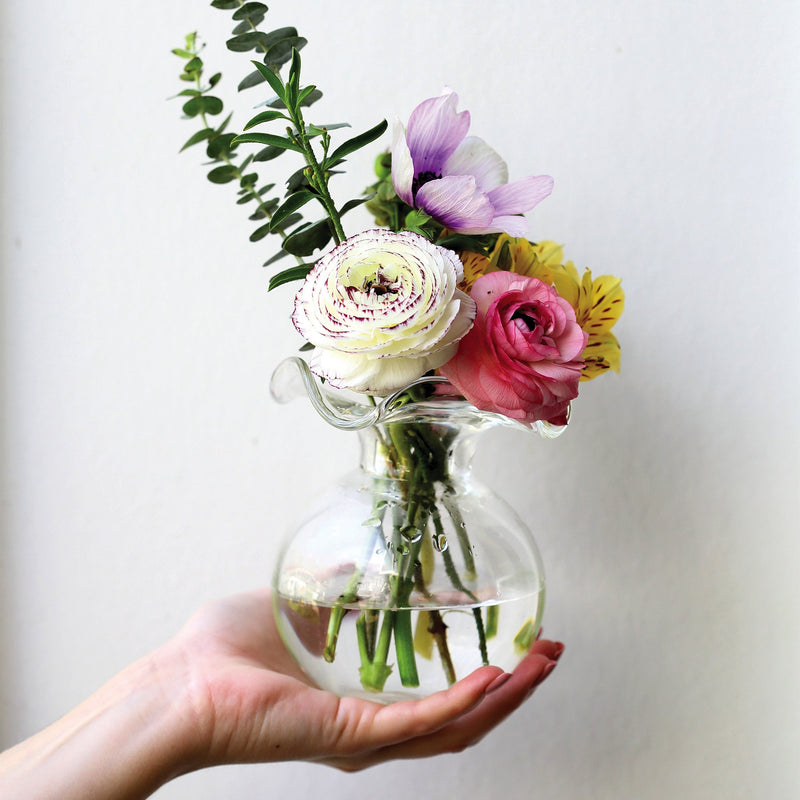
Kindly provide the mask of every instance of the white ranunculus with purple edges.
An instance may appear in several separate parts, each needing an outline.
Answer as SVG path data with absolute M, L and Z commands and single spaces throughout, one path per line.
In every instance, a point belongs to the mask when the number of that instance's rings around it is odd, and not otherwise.
M 422 210 L 450 230 L 470 234 L 503 232 L 515 237 L 524 237 L 527 231 L 527 221 L 520 215 L 534 207 L 551 193 L 554 179 L 547 175 L 529 176 L 509 184 L 507 164 L 488 144 L 476 137 L 467 137 L 470 121 L 469 111 L 457 112 L 458 96 L 448 89 L 441 96 L 425 100 L 413 110 L 405 130 L 399 120 L 395 125 L 392 147 L 392 181 L 397 195 L 408 205 Z
M 462 262 L 452 251 L 436 246 L 418 234 L 377 229 L 363 232 L 345 240 L 320 259 L 306 278 L 295 298 L 293 321 L 296 328 L 314 347 L 309 363 L 311 370 L 334 387 L 378 395 L 390 394 L 446 362 L 455 353 L 460 339 L 469 331 L 476 313 L 474 300 L 456 287 L 463 276 Z

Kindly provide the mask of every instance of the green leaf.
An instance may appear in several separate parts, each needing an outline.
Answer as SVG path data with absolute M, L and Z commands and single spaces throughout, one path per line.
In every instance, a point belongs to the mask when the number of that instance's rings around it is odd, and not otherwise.
M 255 191 L 252 188 L 250 191 L 242 190 L 238 193 L 243 195 L 236 203 L 240 205 L 243 205 L 253 201 L 254 199 L 262 197 L 267 192 L 274 188 L 274 184 L 269 184 Z
M 298 223 L 302 221 L 302 215 L 298 212 L 289 215 L 282 223 L 279 230 L 284 232 Z
M 292 174 L 285 182 L 287 193 L 293 193 L 304 187 L 310 186 L 306 173 L 308 166 L 303 166 Z
M 184 71 L 188 72 L 201 70 L 203 66 L 202 60 L 199 57 L 195 56 L 184 66 Z
M 315 88 L 305 96 L 302 91 L 298 96 L 298 100 L 297 105 L 301 107 L 309 107 L 323 96 L 322 92 Z M 272 108 L 286 108 L 285 104 L 280 97 L 273 97 L 260 104 Z M 304 100 L 300 101 L 300 96 L 303 96 Z
M 222 134 L 226 128 L 232 117 L 232 113 L 230 113 L 220 125 L 215 132 L 218 134 Z
M 268 110 L 257 115 L 248 121 L 243 129 L 246 131 L 258 125 L 281 118 L 291 121 L 285 114 L 278 110 Z
M 280 260 L 289 256 L 290 255 L 286 250 L 281 249 L 274 255 L 269 259 L 261 266 L 266 267 L 270 266 Z
M 297 29 L 293 27 L 284 27 L 282 28 L 276 29 L 266 34 L 265 35 L 266 48 L 267 50 L 276 43 L 282 40 L 289 38 L 297 37 L 298 35 Z
M 483 254 L 487 254 L 494 241 L 495 237 L 491 235 L 481 235 L 473 236 L 465 234 L 452 234 L 441 238 L 436 241 L 436 245 L 458 251 L 464 250 Z
M 235 149 L 234 140 L 237 134 L 229 133 L 212 138 L 206 151 L 209 158 L 214 159 L 219 159 L 223 154 L 228 155 Z
M 286 152 L 283 148 L 267 146 L 254 155 L 253 160 L 257 162 L 264 162 L 272 160 Z
M 299 94 L 298 105 L 302 107 L 309 107 L 323 96 L 322 91 L 317 89 L 314 87 L 312 91 L 305 95 L 305 90 Z M 305 88 L 311 88 L 310 86 Z
M 253 242 L 259 241 L 265 237 L 272 232 L 270 223 L 266 223 L 255 230 L 251 234 L 249 238 L 250 241 Z
M 304 227 L 288 236 L 282 245 L 283 249 L 295 256 L 304 257 L 312 254 L 315 250 L 324 248 L 333 237 L 329 220 L 326 218 L 311 225 Z
M 209 80 L 209 88 L 214 88 L 218 84 L 222 77 L 222 74 L 218 72 L 213 75 Z
M 214 168 L 209 172 L 207 177 L 212 183 L 221 184 L 227 183 L 237 178 L 238 172 L 238 168 L 232 165 L 225 165 Z
M 301 58 L 298 49 L 294 48 L 291 51 L 291 62 L 287 84 L 287 97 L 286 95 L 287 105 L 291 101 L 292 106 L 296 106 L 296 100 L 299 94 L 299 89 L 301 66 Z
M 418 209 L 412 209 L 407 215 L 405 221 L 406 226 L 415 228 L 420 228 L 427 224 L 431 219 L 431 217 L 423 211 Z
M 211 128 L 204 128 L 193 135 L 183 146 L 180 152 L 198 143 L 210 138 L 214 134 L 214 130 Z
M 270 217 L 279 204 L 279 200 L 276 198 L 272 198 L 268 200 L 260 202 L 256 211 L 247 218 L 252 221 L 258 221 Z
M 237 136 L 236 143 L 253 143 L 266 145 L 280 148 L 286 150 L 291 150 L 302 154 L 303 150 L 301 146 L 290 139 L 282 136 L 266 133 L 249 133 Z
M 317 136 L 329 131 L 350 127 L 352 126 L 348 123 L 330 123 L 332 124 L 318 125 L 310 124 L 306 126 L 306 131 L 312 136 Z
M 298 105 L 302 106 L 304 102 L 312 93 L 316 91 L 316 85 L 308 85 L 301 90 L 298 96 Z
M 218 9 L 226 10 L 235 9 L 239 7 L 240 3 L 236 0 L 212 0 L 211 6 Z
M 304 264 L 289 268 L 278 273 L 269 280 L 268 291 L 271 291 L 279 286 L 292 281 L 303 280 L 313 268 L 315 264 Z
M 238 85 L 237 91 L 242 91 L 246 89 L 251 88 L 265 82 L 264 76 L 257 70 L 247 75 Z
M 193 98 L 183 105 L 183 112 L 190 117 L 194 117 L 201 114 L 216 115 L 222 112 L 223 108 L 223 101 L 216 97 L 207 95 Z
M 271 222 L 271 227 L 272 231 L 278 230 L 284 220 L 291 214 L 299 209 L 308 202 L 317 196 L 308 190 L 301 190 L 290 195 L 286 201 L 274 212 Z
M 235 12 L 232 16 L 233 20 L 245 20 L 258 15 L 265 15 L 268 11 L 268 7 L 262 3 L 258 2 L 247 2 L 235 11 Z
M 346 141 L 341 145 L 335 149 L 325 161 L 323 168 L 328 169 L 342 161 L 345 157 L 377 139 L 387 130 L 388 124 L 385 119 L 377 125 L 365 132 Z
M 243 190 L 250 192 L 254 187 L 258 180 L 258 173 L 249 173 L 242 176 L 240 180 L 240 185 Z M 242 168 L 240 165 L 240 172 Z
M 257 22 L 252 23 L 248 20 L 239 23 L 233 28 L 232 33 L 234 36 L 239 35 L 253 31 L 253 28 L 263 21 L 263 17 Z
M 195 54 L 184 49 L 180 48 L 175 48 L 170 51 L 174 54 L 180 57 L 185 59 L 189 59 L 194 58 Z
M 285 88 L 279 76 L 266 65 L 254 61 L 253 63 L 257 70 L 263 77 L 277 95 L 279 99 L 283 100 L 285 97 Z
M 234 52 L 246 52 L 252 50 L 259 49 L 263 52 L 267 52 L 269 48 L 269 42 L 265 33 L 257 31 L 253 31 L 232 37 L 231 39 L 227 40 L 226 45 L 228 49 Z
M 269 64 L 275 67 L 279 67 L 286 63 L 292 56 L 293 53 L 303 48 L 307 43 L 306 38 L 294 36 L 284 39 L 277 42 L 268 49 L 264 59 L 265 63 Z
M 349 211 L 367 202 L 373 198 L 375 194 L 371 194 L 360 198 L 353 199 L 345 203 L 339 211 L 340 217 L 344 215 Z

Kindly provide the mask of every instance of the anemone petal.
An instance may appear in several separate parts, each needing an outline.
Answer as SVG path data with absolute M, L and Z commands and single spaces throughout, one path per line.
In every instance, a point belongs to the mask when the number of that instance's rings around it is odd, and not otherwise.
M 476 180 L 478 186 L 486 193 L 508 182 L 508 169 L 506 163 L 497 152 L 484 141 L 477 137 L 471 136 L 464 139 L 444 165 L 443 175 L 472 175 Z
M 494 213 L 493 208 L 486 194 L 479 190 L 473 176 L 446 176 L 440 179 L 430 181 L 421 186 L 416 195 L 416 205 L 450 229 L 457 230 L 480 228 L 490 224 Z
M 487 193 L 497 216 L 521 214 L 531 209 L 551 194 L 553 187 L 553 180 L 551 176 L 542 175 L 538 176 L 531 176 L 497 187 Z
M 400 121 L 396 120 L 394 125 L 392 146 L 391 150 L 392 156 L 392 182 L 396 193 L 407 205 L 413 205 L 413 196 L 412 189 L 414 173 L 414 166 L 411 154 L 405 138 L 405 129 Z
M 448 91 L 437 97 L 428 99 L 419 104 L 410 115 L 406 133 L 406 141 L 413 160 L 415 174 L 430 172 L 441 175 L 444 164 L 465 137 L 470 125 L 470 116 L 468 111 L 457 112 L 458 95 L 452 91 Z

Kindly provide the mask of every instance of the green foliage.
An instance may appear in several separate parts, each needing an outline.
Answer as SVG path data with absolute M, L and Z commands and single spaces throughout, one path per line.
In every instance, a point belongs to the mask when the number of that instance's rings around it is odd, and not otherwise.
M 271 291 L 285 283 L 297 280 L 303 280 L 313 268 L 314 264 L 302 264 L 282 271 L 272 277 L 269 283 L 268 290 Z
M 305 277 L 315 262 L 308 257 L 345 238 L 340 218 L 355 207 L 370 201 L 373 196 L 352 199 L 338 207 L 331 195 L 328 183 L 348 156 L 382 136 L 388 127 L 385 121 L 333 147 L 330 133 L 348 124 L 319 125 L 305 122 L 304 112 L 323 96 L 317 85 L 302 85 L 300 51 L 308 43 L 294 27 L 283 27 L 268 31 L 259 29 L 269 12 L 266 4 L 239 0 L 213 0 L 212 7 L 229 12 L 234 26 L 225 46 L 232 52 L 248 54 L 248 72 L 237 85 L 240 92 L 266 83 L 273 95 L 260 104 L 263 109 L 247 122 L 242 132 L 226 131 L 232 117 L 228 115 L 217 127 L 209 120 L 224 113 L 224 100 L 212 92 L 223 78 L 219 72 L 204 82 L 204 65 L 195 32 L 187 36 L 184 45 L 171 51 L 185 62 L 179 80 L 193 85 L 176 95 L 184 99 L 182 109 L 186 118 L 200 121 L 201 127 L 182 146 L 181 151 L 204 142 L 209 163 L 208 180 L 218 184 L 238 184 L 237 205 L 256 204 L 249 218 L 258 224 L 248 238 L 256 243 L 272 234 L 281 236 L 281 248 L 264 265 L 270 266 L 285 256 L 293 256 L 298 264 L 275 274 L 269 282 L 270 289 Z M 302 156 L 301 167 L 289 169 L 282 196 L 275 196 L 276 182 L 262 183 L 260 168 L 288 152 Z M 304 221 L 302 213 L 314 203 L 322 207 L 324 217 L 312 222 Z M 241 155 L 249 146 L 257 147 L 240 162 Z M 274 130 L 251 130 L 266 125 L 274 125 Z M 285 80 L 280 71 L 288 65 Z

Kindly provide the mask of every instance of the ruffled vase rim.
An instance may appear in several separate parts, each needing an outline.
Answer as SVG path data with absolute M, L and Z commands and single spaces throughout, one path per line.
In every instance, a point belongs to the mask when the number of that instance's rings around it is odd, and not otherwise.
M 336 429 L 358 431 L 382 424 L 438 422 L 461 423 L 477 428 L 504 426 L 528 432 L 536 431 L 544 438 L 556 438 L 567 428 L 540 421 L 528 424 L 494 412 L 479 409 L 453 391 L 448 393 L 449 381 L 442 376 L 424 376 L 385 397 L 373 397 L 332 387 L 313 373 L 305 360 L 293 355 L 280 362 L 273 372 L 270 383 L 271 396 L 282 405 L 300 397 L 307 397 L 319 415 Z M 423 386 L 437 386 L 436 394 L 420 400 L 409 401 L 409 392 Z

